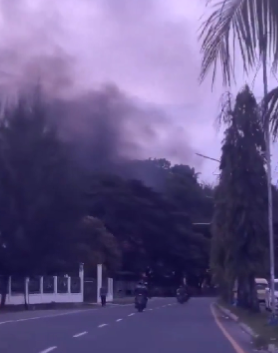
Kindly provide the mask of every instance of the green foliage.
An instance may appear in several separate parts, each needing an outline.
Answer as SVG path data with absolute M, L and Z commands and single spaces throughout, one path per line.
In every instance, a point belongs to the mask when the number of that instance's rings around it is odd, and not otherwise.
M 145 163 L 152 163 L 159 170 L 167 171 L 162 187 L 163 193 L 156 191 L 137 180 L 126 180 L 116 175 L 96 175 L 92 178 L 88 195 L 88 213 L 97 217 L 103 221 L 107 228 L 116 238 L 119 242 L 123 252 L 123 269 L 140 273 L 149 265 L 159 272 L 161 268 L 181 272 L 186 270 L 187 273 L 198 273 L 203 271 L 207 268 L 209 247 L 208 240 L 201 235 L 193 233 L 192 226 L 192 220 L 195 216 L 199 222 L 202 218 L 208 216 L 208 199 L 210 203 L 210 218 L 212 214 L 212 200 L 207 198 L 197 180 L 197 176 L 194 170 L 186 166 L 172 166 L 163 160 L 163 169 L 159 160 L 149 160 Z
M 222 72 L 224 85 L 231 85 L 235 78 L 235 69 L 237 69 L 236 60 L 241 59 L 244 71 L 248 74 L 253 69 L 257 70 L 259 60 L 266 56 L 268 60 L 272 63 L 275 70 L 277 69 L 278 57 L 277 34 L 278 24 L 278 7 L 275 0 L 224 0 L 218 1 L 212 0 L 208 0 L 208 4 L 210 8 L 209 15 L 203 23 L 200 37 L 202 41 L 201 50 L 203 55 L 201 77 L 203 80 L 211 68 L 213 71 L 213 83 L 215 82 L 216 72 L 219 64 Z M 237 48 L 237 53 L 234 52 Z
M 219 185 L 216 191 L 215 200 L 215 209 L 213 221 L 213 234 L 211 260 L 211 266 L 215 276 L 219 283 L 225 284 L 225 288 L 231 290 L 236 279 L 239 281 L 239 285 L 249 283 L 250 287 L 244 288 L 244 305 L 253 306 L 254 302 L 253 298 L 254 276 L 266 274 L 267 244 L 267 183 L 264 162 L 264 138 L 260 118 L 260 113 L 255 99 L 249 88 L 245 87 L 237 96 L 234 108 L 226 111 L 224 115 L 227 126 L 223 143 L 220 167 L 221 172 Z
M 96 275 L 97 264 L 103 264 L 104 271 L 108 271 L 112 269 L 115 271 L 119 269 L 121 264 L 121 250 L 118 243 L 113 234 L 108 231 L 102 221 L 92 216 L 85 216 L 80 223 L 76 233 L 76 246 L 74 251 L 78 261 L 85 263 L 85 268 L 87 275 L 92 276 Z
M 71 175 L 71 166 L 68 159 L 68 151 L 65 145 L 58 139 L 55 129 L 47 123 L 42 103 L 38 99 L 32 103 L 22 100 L 5 112 L 5 116 L 0 124 L 0 227 L 1 231 L 0 264 L 2 273 L 13 273 L 30 274 L 47 271 L 52 266 L 57 269 L 66 257 L 66 247 L 61 248 L 61 244 L 66 244 L 68 233 L 72 226 L 79 218 L 81 214 L 81 209 L 76 197 L 75 188 Z
M 112 275 L 119 270 L 132 271 L 140 275 L 148 266 L 157 277 L 173 277 L 177 283 L 185 273 L 194 276 L 200 275 L 207 269 L 209 252 L 209 239 L 193 231 L 192 222 L 205 222 L 212 217 L 213 199 L 206 197 L 212 194 L 211 188 L 201 186 L 198 181 L 198 175 L 193 168 L 183 165 L 173 165 L 165 159 L 150 159 L 143 161 L 126 161 L 125 175 L 93 173 L 79 168 L 75 165 L 71 147 L 60 138 L 56 129 L 50 122 L 44 105 L 38 97 L 31 101 L 22 100 L 4 112 L 4 117 L 0 123 L 0 273 L 6 275 L 21 275 L 69 273 L 77 269 L 79 262 L 84 262 L 86 275 L 94 275 L 97 263 L 103 263 L 106 271 Z

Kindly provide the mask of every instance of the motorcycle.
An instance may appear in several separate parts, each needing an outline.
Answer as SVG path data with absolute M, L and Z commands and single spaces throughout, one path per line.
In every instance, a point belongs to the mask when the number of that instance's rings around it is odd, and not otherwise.
M 183 295 L 178 295 L 177 298 L 177 302 L 181 304 L 183 304 L 188 301 L 190 297 L 189 294 L 185 294 Z
M 143 311 L 146 307 L 146 301 L 145 297 L 141 294 L 139 294 L 136 298 L 135 304 L 135 308 L 139 311 L 137 312 L 143 312 Z
M 180 304 L 184 304 L 185 302 L 185 297 L 180 295 L 178 296 L 177 297 L 177 302 Z

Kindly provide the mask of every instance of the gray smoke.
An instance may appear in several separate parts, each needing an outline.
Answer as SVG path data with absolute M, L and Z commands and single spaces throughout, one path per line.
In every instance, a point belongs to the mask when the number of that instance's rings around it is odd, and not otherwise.
M 152 157 L 162 158 L 166 156 L 162 152 L 158 155 L 153 155 L 149 149 L 149 145 L 157 140 L 159 143 L 159 130 L 169 130 L 169 136 L 173 136 L 170 153 L 175 157 L 186 158 L 186 154 L 189 161 L 192 160 L 193 153 L 185 140 L 179 141 L 179 132 L 174 129 L 168 117 L 161 111 L 139 103 L 126 95 L 116 86 L 109 84 L 105 86 L 101 89 L 89 92 L 80 96 L 68 99 L 56 99 L 50 101 L 50 116 L 58 124 L 62 137 L 74 143 L 76 147 L 75 148 L 81 162 L 88 167 L 94 170 L 108 170 L 122 164 L 125 161 L 133 159 L 142 159 Z
M 82 162 L 96 169 L 107 169 L 126 160 L 154 157 L 165 157 L 174 161 L 197 165 L 201 160 L 195 158 L 186 131 L 178 126 L 164 110 L 135 96 L 132 87 L 142 84 L 142 77 L 148 77 L 148 89 L 165 87 L 165 95 L 183 97 L 186 60 L 194 61 L 180 25 L 176 25 L 170 22 L 164 25 L 153 1 L 144 0 L 132 3 L 126 0 L 97 0 L 93 1 L 83 0 L 0 0 L 1 12 L 0 75 L 0 91 L 3 98 L 16 96 L 21 92 L 30 89 L 39 82 L 49 103 L 51 115 L 59 127 L 61 135 L 75 144 L 78 157 Z M 193 85 L 189 82 L 191 76 L 186 75 L 190 96 L 194 96 Z M 137 67 L 125 64 L 126 58 L 133 58 L 130 62 Z M 150 42 L 149 33 L 155 35 L 155 42 Z M 96 35 L 102 28 L 103 34 Z M 87 42 L 85 47 L 81 41 Z

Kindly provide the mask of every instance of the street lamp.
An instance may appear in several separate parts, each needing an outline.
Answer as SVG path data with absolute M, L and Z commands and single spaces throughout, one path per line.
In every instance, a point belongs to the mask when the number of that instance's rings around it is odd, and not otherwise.
M 198 153 L 195 154 L 198 155 L 200 157 L 214 161 L 218 162 L 219 164 L 220 162 L 220 160 L 216 159 L 212 157 L 211 157 Z

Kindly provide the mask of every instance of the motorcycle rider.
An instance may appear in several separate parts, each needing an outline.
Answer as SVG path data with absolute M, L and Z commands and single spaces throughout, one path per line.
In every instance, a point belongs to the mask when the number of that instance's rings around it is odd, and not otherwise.
M 137 300 L 139 295 L 143 295 L 143 296 L 145 300 L 147 305 L 148 297 L 148 289 L 146 284 L 145 284 L 143 280 L 139 281 L 135 289 L 135 304 L 137 304 Z
M 177 299 L 179 300 L 183 300 L 187 301 L 190 297 L 190 292 L 188 286 L 185 284 L 181 285 L 180 285 L 176 292 Z
M 185 289 L 183 285 L 180 285 L 176 292 L 177 299 L 182 298 L 185 296 Z

